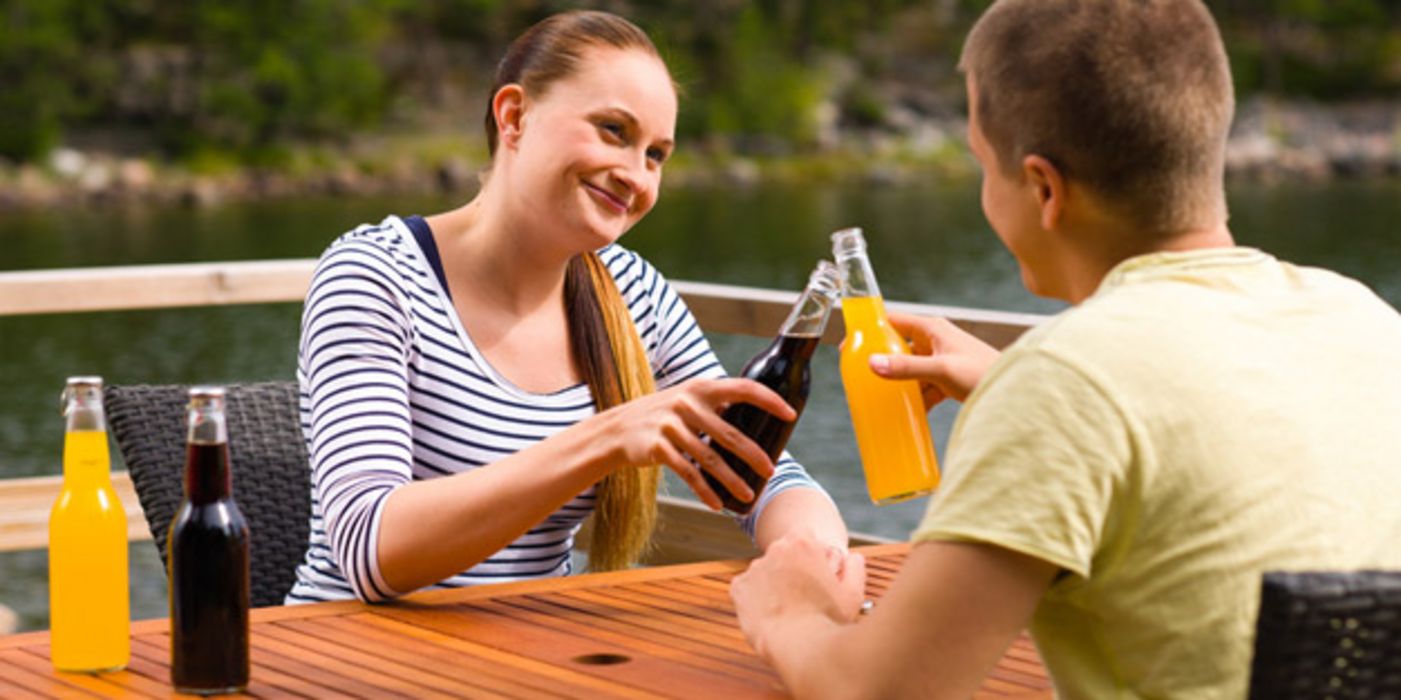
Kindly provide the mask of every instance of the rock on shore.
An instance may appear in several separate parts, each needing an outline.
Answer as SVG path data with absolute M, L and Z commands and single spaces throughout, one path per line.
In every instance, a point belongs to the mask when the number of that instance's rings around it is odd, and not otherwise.
M 218 174 L 201 174 L 176 165 L 88 150 L 59 148 L 42 164 L 0 162 L 0 210 L 91 203 L 146 202 L 206 206 L 231 201 L 325 194 L 350 195 L 445 192 L 471 194 L 484 163 L 466 153 L 442 152 L 383 156 L 373 161 L 348 155 L 310 168 L 279 170 L 229 168 Z M 966 128 L 960 117 L 922 115 L 912 110 L 896 111 L 897 118 L 872 128 L 856 129 L 827 124 L 816 150 L 799 152 L 764 141 L 765 147 L 752 153 L 742 138 L 695 146 L 699 155 L 668 169 L 669 186 L 754 185 L 769 179 L 802 181 L 852 180 L 875 185 L 894 185 L 915 181 L 933 171 L 952 176 L 976 173 L 961 136 Z M 1227 173 L 1230 178 L 1269 181 L 1401 176 L 1401 101 L 1333 105 L 1286 103 L 1256 98 L 1241 103 L 1227 149 Z

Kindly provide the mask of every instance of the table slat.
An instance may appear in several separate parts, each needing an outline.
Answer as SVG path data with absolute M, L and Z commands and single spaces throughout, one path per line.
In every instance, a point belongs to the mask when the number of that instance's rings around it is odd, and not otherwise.
M 253 610 L 251 694 L 257 697 L 449 698 L 454 697 L 565 698 L 723 697 L 727 700 L 787 697 L 776 674 L 751 650 L 740 631 L 729 594 L 729 581 L 744 568 L 745 562 L 724 561 L 421 593 L 383 606 L 349 602 Z M 169 622 L 156 620 L 133 623 L 132 660 L 124 671 L 97 675 L 55 673 L 50 666 L 47 632 L 0 637 L 0 698 L 169 698 Z M 1012 644 L 978 690 L 977 698 L 1051 698 L 1051 686 L 1032 641 L 1023 634 Z M 868 562 L 867 596 L 880 597 L 892 582 L 910 545 L 862 547 Z M 621 657 L 620 664 L 585 663 L 602 655 Z

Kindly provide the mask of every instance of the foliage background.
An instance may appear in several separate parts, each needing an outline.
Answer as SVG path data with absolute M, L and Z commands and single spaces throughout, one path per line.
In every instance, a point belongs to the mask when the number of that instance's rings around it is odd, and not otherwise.
M 540 0 L 0 0 L 0 156 L 19 162 L 40 159 L 58 144 L 74 138 L 105 139 L 139 151 L 190 162 L 229 160 L 257 165 L 286 162 L 289 143 L 337 142 L 358 131 L 476 125 L 493 64 L 513 35 L 551 12 L 585 6 L 614 10 L 636 21 L 653 35 L 688 93 L 679 127 L 683 137 L 712 149 L 765 153 L 822 148 L 822 125 L 880 130 L 904 114 L 937 115 L 962 109 L 960 85 L 953 68 L 963 34 L 989 0 L 617 0 L 585 3 Z M 1331 101 L 1401 96 L 1401 0 L 1213 0 L 1208 3 L 1223 27 L 1240 93 L 1257 93 Z

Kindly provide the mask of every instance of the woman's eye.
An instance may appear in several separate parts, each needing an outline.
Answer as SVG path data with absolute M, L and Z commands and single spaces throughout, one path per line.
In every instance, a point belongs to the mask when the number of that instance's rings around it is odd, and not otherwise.
M 621 124 L 614 122 L 605 122 L 600 124 L 600 129 L 614 138 L 620 140 L 624 140 L 625 136 L 625 129 Z
M 658 164 L 664 163 L 667 157 L 667 153 L 663 149 L 657 148 L 651 148 L 647 150 L 647 158 Z

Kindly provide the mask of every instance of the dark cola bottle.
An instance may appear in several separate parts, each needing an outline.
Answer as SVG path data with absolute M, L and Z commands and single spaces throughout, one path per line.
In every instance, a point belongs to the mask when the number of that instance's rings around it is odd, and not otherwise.
M 171 679 L 176 691 L 202 695 L 237 692 L 247 687 L 250 671 L 249 638 L 249 529 L 233 497 L 225 409 L 225 391 L 218 387 L 195 387 L 189 392 L 187 453 L 184 476 L 185 497 L 172 522 L 167 543 L 171 630 Z
M 774 341 L 746 364 L 739 375 L 766 385 L 781 397 L 801 416 L 810 387 L 810 360 L 823 334 L 831 307 L 840 292 L 839 270 L 830 262 L 823 260 L 817 266 Z M 737 404 L 727 408 L 721 417 L 750 437 L 776 464 L 785 447 L 798 420 L 784 421 L 750 404 Z M 712 440 L 712 446 L 734 472 L 748 484 L 755 494 L 753 502 L 744 502 L 735 496 L 710 474 L 702 472 L 708 484 L 719 496 L 726 510 L 741 515 L 749 513 L 768 480 L 756 472 L 746 462 Z

